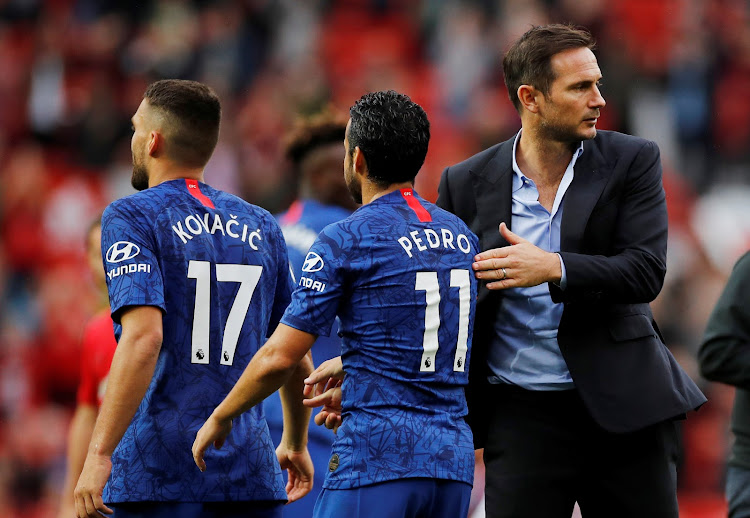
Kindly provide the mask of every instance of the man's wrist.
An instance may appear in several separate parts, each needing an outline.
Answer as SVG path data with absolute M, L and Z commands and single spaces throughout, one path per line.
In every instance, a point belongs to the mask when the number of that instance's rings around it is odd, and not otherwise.
M 550 281 L 557 285 L 559 285 L 562 278 L 562 259 L 560 255 L 556 252 L 552 252 L 550 259 Z
M 103 457 L 109 459 L 111 456 L 113 449 L 108 450 L 103 447 L 101 441 L 95 441 L 91 440 L 90 447 L 87 455 L 98 457 Z
M 218 424 L 223 425 L 230 424 L 233 420 L 235 416 L 233 416 L 228 413 L 223 409 L 221 403 L 217 408 L 216 407 L 209 418 L 210 419 L 214 419 Z
M 296 438 L 291 438 L 282 433 L 282 437 L 280 443 L 283 447 L 289 451 L 298 452 L 304 451 L 307 447 L 308 442 L 307 429 L 305 429 L 304 435 Z

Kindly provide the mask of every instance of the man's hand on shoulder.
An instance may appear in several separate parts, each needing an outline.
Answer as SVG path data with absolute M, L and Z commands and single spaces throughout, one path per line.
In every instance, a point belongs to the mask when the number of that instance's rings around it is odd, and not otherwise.
M 473 266 L 476 278 L 481 281 L 486 281 L 488 289 L 497 290 L 519 287 L 531 287 L 547 282 L 559 282 L 562 275 L 562 270 L 559 257 L 556 253 L 543 250 L 509 230 L 505 223 L 501 223 L 499 229 L 500 233 L 511 245 L 484 251 L 476 256 Z

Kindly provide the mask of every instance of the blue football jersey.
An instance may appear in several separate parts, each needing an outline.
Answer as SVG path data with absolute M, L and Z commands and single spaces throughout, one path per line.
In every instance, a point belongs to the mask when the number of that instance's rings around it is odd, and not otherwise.
M 387 194 L 358 209 L 352 216 L 323 230 L 308 253 L 292 301 L 281 322 L 316 335 L 328 334 L 337 314 L 341 322 L 343 364 L 347 373 L 343 385 L 343 422 L 336 437 L 325 487 L 332 489 L 352 488 L 394 479 L 423 477 L 473 482 L 474 454 L 471 432 L 464 418 L 467 412 L 464 389 L 468 381 L 468 366 L 477 288 L 471 266 L 478 249 L 478 239 L 460 219 L 417 196 L 410 188 Z
M 118 323 L 123 307 L 146 304 L 163 309 L 163 342 L 150 386 L 132 421 L 112 456 L 112 474 L 103 494 L 105 502 L 160 501 L 286 500 L 282 477 L 260 404 L 234 420 L 233 429 L 222 449 L 209 449 L 205 455 L 207 470 L 202 474 L 194 464 L 190 448 L 200 427 L 235 384 L 256 351 L 275 328 L 290 299 L 288 259 L 283 237 L 276 221 L 267 211 L 197 181 L 181 179 L 167 182 L 113 202 L 104 212 L 102 223 L 102 249 L 113 318 Z
M 308 251 L 321 231 L 329 224 L 340 221 L 351 215 L 351 211 L 338 206 L 326 205 L 310 199 L 303 199 L 294 202 L 289 210 L 276 216 L 286 241 L 291 270 L 294 282 L 301 277 L 303 263 Z M 316 366 L 325 361 L 341 354 L 341 342 L 336 333 L 338 329 L 334 326 L 333 332 L 328 335 L 319 336 L 312 349 L 313 362 Z M 279 442 L 283 428 L 283 417 L 280 399 L 277 392 L 264 401 L 264 409 L 274 442 Z M 309 430 L 309 441 L 330 449 L 334 436 L 332 432 L 324 427 L 316 426 L 312 420 Z M 326 464 L 330 451 L 326 451 Z

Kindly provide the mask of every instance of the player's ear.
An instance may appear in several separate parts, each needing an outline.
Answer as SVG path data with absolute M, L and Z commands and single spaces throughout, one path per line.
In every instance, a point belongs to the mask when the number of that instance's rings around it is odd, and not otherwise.
M 360 174 L 366 174 L 368 169 L 366 160 L 364 154 L 358 146 L 354 148 L 354 153 L 352 159 L 353 163 L 353 167 L 356 172 Z
M 153 129 L 149 134 L 149 138 L 147 146 L 148 155 L 154 157 L 163 152 L 164 144 L 165 143 L 163 135 Z
M 533 86 L 529 85 L 522 85 L 518 88 L 517 93 L 518 97 L 523 108 L 533 113 L 537 113 L 539 109 L 538 98 L 542 93 Z

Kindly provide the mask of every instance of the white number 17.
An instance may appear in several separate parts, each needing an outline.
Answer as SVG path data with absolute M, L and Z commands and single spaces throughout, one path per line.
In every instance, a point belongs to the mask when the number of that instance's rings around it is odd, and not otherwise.
M 256 265 L 232 264 L 216 264 L 216 277 L 218 282 L 239 282 L 240 286 L 234 300 L 227 319 L 223 335 L 221 361 L 221 365 L 232 365 L 237 344 L 242 326 L 245 320 L 254 291 L 259 281 L 263 267 Z M 196 289 L 192 336 L 191 362 L 199 364 L 209 364 L 210 319 L 211 299 L 211 270 L 209 262 L 190 260 L 187 277 L 196 279 Z

